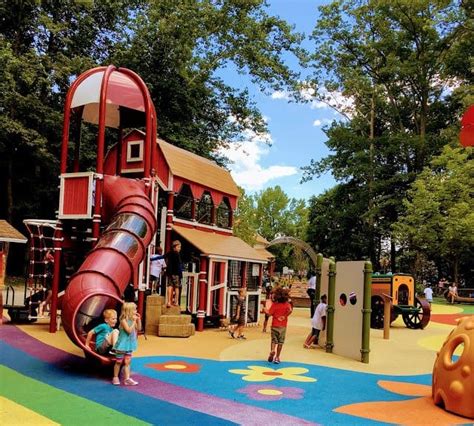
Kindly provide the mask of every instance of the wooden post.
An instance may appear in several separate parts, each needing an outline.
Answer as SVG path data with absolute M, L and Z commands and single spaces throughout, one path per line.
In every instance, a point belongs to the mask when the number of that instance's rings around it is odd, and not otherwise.
M 372 271 L 373 273 L 372 265 L 370 261 L 366 261 L 364 268 L 364 286 L 363 307 L 362 311 L 363 317 L 362 343 L 361 354 L 361 362 L 365 363 L 369 363 L 370 343 L 370 328 L 371 306 L 371 299 Z
M 334 258 L 330 258 L 328 277 L 329 275 L 328 292 L 327 315 L 326 330 L 327 328 L 326 341 L 326 353 L 332 353 L 334 345 L 333 339 L 334 323 L 334 314 L 335 306 L 334 308 L 335 296 L 336 274 L 336 264 Z
M 386 294 L 382 294 L 384 301 L 384 327 L 383 338 L 389 341 L 390 335 L 391 312 L 392 306 L 392 297 Z

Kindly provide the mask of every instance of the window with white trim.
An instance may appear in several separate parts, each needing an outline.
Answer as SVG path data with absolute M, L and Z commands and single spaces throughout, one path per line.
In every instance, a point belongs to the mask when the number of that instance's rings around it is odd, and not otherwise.
M 143 161 L 143 140 L 136 140 L 134 141 L 128 141 L 127 144 L 127 162 L 134 162 Z

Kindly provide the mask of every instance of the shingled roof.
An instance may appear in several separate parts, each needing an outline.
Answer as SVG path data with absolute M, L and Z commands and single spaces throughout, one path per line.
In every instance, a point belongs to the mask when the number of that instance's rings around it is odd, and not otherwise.
M 215 162 L 168 143 L 163 140 L 158 139 L 159 144 L 172 173 L 174 175 L 199 184 L 205 187 L 215 189 L 223 193 L 239 197 L 240 193 L 236 184 L 231 176 L 229 171 L 221 167 Z
M 27 238 L 17 230 L 5 220 L 0 220 L 0 242 L 6 242 L 25 243 L 27 242 Z

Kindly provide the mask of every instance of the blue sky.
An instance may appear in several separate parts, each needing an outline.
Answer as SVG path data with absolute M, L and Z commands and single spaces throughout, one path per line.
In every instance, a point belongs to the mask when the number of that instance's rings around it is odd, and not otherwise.
M 301 167 L 308 165 L 311 159 L 319 159 L 330 153 L 325 145 L 326 137 L 321 128 L 338 117 L 334 111 L 322 103 L 316 102 L 305 104 L 288 103 L 286 93 L 276 92 L 269 96 L 262 93 L 243 76 L 228 72 L 224 76 L 225 80 L 234 86 L 247 87 L 260 110 L 267 121 L 269 134 L 257 136 L 249 134 L 248 140 L 238 147 L 225 151 L 225 155 L 234 162 L 229 167 L 236 183 L 250 193 L 278 185 L 291 197 L 308 199 L 313 195 L 318 195 L 336 184 L 330 173 L 303 184 L 299 183 L 302 176 Z M 309 35 L 314 28 L 318 15 L 317 7 L 328 2 L 319 0 L 269 0 L 269 12 L 295 25 L 295 30 Z M 306 39 L 305 44 L 308 48 L 312 44 Z M 287 63 L 296 64 L 289 57 Z M 271 147 L 264 143 L 271 142 Z

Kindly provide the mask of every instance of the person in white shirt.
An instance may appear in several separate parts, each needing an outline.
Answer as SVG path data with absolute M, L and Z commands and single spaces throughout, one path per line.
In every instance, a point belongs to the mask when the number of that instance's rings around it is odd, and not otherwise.
M 309 349 L 313 343 L 317 344 L 318 342 L 320 332 L 326 328 L 326 322 L 327 300 L 327 295 L 321 296 L 321 302 L 317 306 L 313 317 L 311 321 L 312 327 L 311 331 L 307 337 L 304 343 L 304 348 Z
M 152 293 L 158 292 L 160 288 L 161 279 L 161 275 L 162 271 L 166 268 L 166 263 L 164 259 L 162 247 L 158 247 L 155 254 L 150 257 L 150 281 Z
M 315 310 L 315 306 L 314 302 L 316 290 L 316 276 L 314 272 L 315 271 L 310 271 L 310 277 L 307 283 L 307 293 L 310 299 L 310 317 L 312 318 L 314 314 Z
M 425 297 L 426 299 L 429 303 L 431 306 L 433 299 L 433 290 L 432 290 L 430 285 L 427 285 L 423 292 L 424 292 Z

